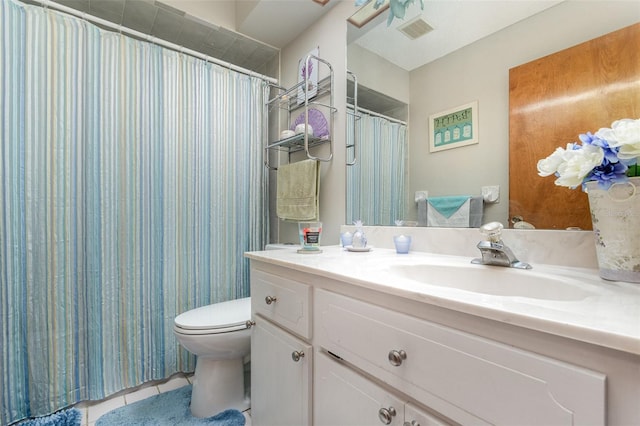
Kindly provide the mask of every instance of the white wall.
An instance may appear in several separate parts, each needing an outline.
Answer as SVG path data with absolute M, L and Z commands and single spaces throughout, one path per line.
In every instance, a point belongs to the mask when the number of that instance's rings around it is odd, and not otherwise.
M 431 196 L 452 195 L 479 195 L 482 185 L 501 185 L 500 203 L 486 207 L 485 222 L 498 220 L 508 225 L 508 217 L 509 81 L 509 69 L 522 64 L 608 33 L 640 21 L 640 3 L 636 1 L 583 1 L 564 2 L 411 72 L 410 79 L 410 177 L 409 181 L 410 211 L 417 218 L 417 212 L 412 195 L 416 190 L 428 189 Z M 473 101 L 479 100 L 479 144 L 429 154 L 427 128 L 429 115 Z
M 233 31 L 236 30 L 236 5 L 235 1 L 229 0 L 201 1 L 203 0 L 161 0 L 161 2 L 177 9 L 185 12 L 190 15 Z
M 367 50 L 352 42 L 348 47 L 348 69 L 357 75 L 358 84 L 370 88 L 409 105 L 410 99 L 410 87 L 409 85 L 410 73 L 402 68 Z
M 334 73 L 334 104 L 338 111 L 334 116 L 333 161 L 321 163 L 320 206 L 320 218 L 323 223 L 322 245 L 338 244 L 340 227 L 345 222 L 346 200 L 345 188 L 346 182 L 345 110 L 346 106 L 346 20 L 353 12 L 355 4 L 347 0 L 336 5 L 320 20 L 310 27 L 294 41 L 283 49 L 281 55 L 281 84 L 287 87 L 297 84 L 298 61 L 314 48 L 319 46 L 319 57 L 331 63 Z M 278 221 L 271 226 L 278 226 L 279 242 L 287 242 L 298 243 L 298 234 L 297 223 Z

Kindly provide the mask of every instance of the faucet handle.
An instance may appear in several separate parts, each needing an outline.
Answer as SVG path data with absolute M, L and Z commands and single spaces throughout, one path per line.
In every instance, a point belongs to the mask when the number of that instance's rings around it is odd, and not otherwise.
M 485 235 L 490 242 L 494 243 L 498 243 L 502 241 L 501 234 L 502 230 L 504 227 L 502 223 L 498 222 L 490 222 L 485 224 L 480 227 L 480 232 Z

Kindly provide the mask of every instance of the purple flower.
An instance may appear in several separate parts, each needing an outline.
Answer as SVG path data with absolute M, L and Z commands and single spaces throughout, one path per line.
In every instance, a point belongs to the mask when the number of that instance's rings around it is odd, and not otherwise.
M 313 71 L 313 62 L 310 61 L 308 62 L 306 60 L 302 67 L 301 72 L 301 77 L 305 79 L 310 78 L 311 75 Z M 308 64 L 309 68 L 307 72 L 307 64 Z
M 626 174 L 628 167 L 623 163 L 618 161 L 612 162 L 605 158 L 602 163 L 602 164 L 594 168 L 590 174 L 585 179 L 585 183 L 588 181 L 597 181 L 602 188 L 605 189 L 609 188 L 611 184 L 628 180 Z
M 619 161 L 618 154 L 619 148 L 614 148 L 610 146 L 608 141 L 602 138 L 597 135 L 593 135 L 590 131 L 585 134 L 580 134 L 579 137 L 583 144 L 586 144 L 598 146 L 602 148 L 604 152 L 604 156 L 605 160 L 612 163 L 616 163 Z

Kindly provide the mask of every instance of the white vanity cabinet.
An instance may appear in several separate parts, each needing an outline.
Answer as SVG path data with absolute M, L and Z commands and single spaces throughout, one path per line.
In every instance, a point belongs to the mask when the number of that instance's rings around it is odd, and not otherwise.
M 320 256 L 292 255 L 291 267 L 286 265 L 287 253 L 252 256 L 251 271 L 252 318 L 255 322 L 252 338 L 252 423 L 257 426 L 284 425 L 308 426 L 391 425 L 414 426 L 460 424 L 485 425 L 640 425 L 640 357 L 636 353 L 569 338 L 544 331 L 546 324 L 539 320 L 532 329 L 511 324 L 508 311 L 502 318 L 488 318 L 436 305 L 428 296 L 387 288 L 379 284 L 345 278 L 330 271 L 323 273 Z
M 311 424 L 313 351 L 309 341 L 311 337 L 311 307 L 310 300 L 311 290 L 308 285 L 270 274 L 252 270 L 251 281 L 253 327 L 251 339 L 252 351 L 251 364 L 251 406 L 252 424 L 256 426 L 298 426 Z
M 316 290 L 314 313 L 316 345 L 447 417 L 464 424 L 605 425 L 605 375 L 495 342 L 374 305 L 322 290 Z

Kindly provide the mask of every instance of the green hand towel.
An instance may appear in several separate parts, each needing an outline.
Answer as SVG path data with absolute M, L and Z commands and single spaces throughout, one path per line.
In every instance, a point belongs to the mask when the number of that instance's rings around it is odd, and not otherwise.
M 279 166 L 277 172 L 277 188 L 276 211 L 278 218 L 285 220 L 319 220 L 319 162 L 316 160 L 304 160 L 299 162 Z

